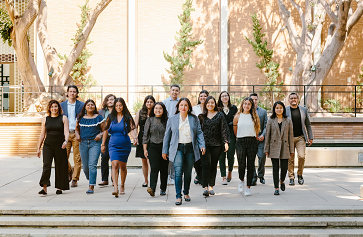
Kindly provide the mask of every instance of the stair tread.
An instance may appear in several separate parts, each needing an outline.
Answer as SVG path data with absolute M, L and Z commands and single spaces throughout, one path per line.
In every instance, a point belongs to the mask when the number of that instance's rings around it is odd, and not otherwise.
M 351 227 L 363 225 L 363 217 L 215 217 L 217 216 L 209 217 L 205 216 L 201 217 L 182 217 L 178 216 L 174 217 L 148 217 L 108 216 L 95 217 L 79 216 L 25 216 L 0 216 L 0 226 L 86 226 L 123 227 L 132 226 L 139 227 L 156 226 L 168 226 L 172 227 L 181 226 L 189 227 L 198 226 L 213 226 L 218 227 L 229 226 L 238 227 L 279 226 L 328 226 L 332 225 L 337 226 L 344 226 Z
M 322 237 L 326 237 L 333 234 L 335 237 L 342 236 L 361 236 L 363 230 L 355 229 L 212 229 L 214 230 L 208 229 L 92 229 L 92 232 L 88 229 L 76 229 L 78 228 L 66 229 L 42 228 L 43 229 L 20 228 L 4 228 L 0 230 L 0 234 L 7 236 L 23 235 L 36 237 L 39 236 L 50 235 L 54 237 L 59 236 L 78 236 L 76 237 L 97 236 L 153 236 L 169 235 L 178 236 L 280 236 L 303 237 L 307 236 Z

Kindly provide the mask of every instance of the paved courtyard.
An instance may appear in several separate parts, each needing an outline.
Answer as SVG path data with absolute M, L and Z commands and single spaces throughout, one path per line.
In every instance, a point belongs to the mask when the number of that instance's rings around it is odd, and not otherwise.
M 155 197 L 151 197 L 141 185 L 143 181 L 141 169 L 137 168 L 129 168 L 125 188 L 126 194 L 117 198 L 111 195 L 113 189 L 111 185 L 104 187 L 97 186 L 93 195 L 86 195 L 88 184 L 82 171 L 78 187 L 65 192 L 61 195 L 55 195 L 55 187 L 48 187 L 48 196 L 41 196 L 37 194 L 40 190 L 39 181 L 42 169 L 42 158 L 2 157 L 0 169 L 0 211 L 9 210 L 146 210 L 190 210 L 192 213 L 205 210 L 278 210 L 331 209 L 363 209 L 363 203 L 360 197 L 360 186 L 363 182 L 363 168 L 307 168 L 304 173 L 305 185 L 286 186 L 286 191 L 279 196 L 273 196 L 273 190 L 272 169 L 266 168 L 266 185 L 258 183 L 257 186 L 251 188 L 252 196 L 245 197 L 237 192 L 238 178 L 237 169 L 233 171 L 233 180 L 225 186 L 221 185 L 221 179 L 217 173 L 217 183 L 215 187 L 216 195 L 206 198 L 202 197 L 202 186 L 192 184 L 190 194 L 192 201 L 181 206 L 175 206 L 175 186 L 168 186 L 167 196 L 159 196 L 159 189 L 157 189 Z M 101 181 L 100 176 L 100 171 L 98 168 L 97 184 Z M 137 164 L 136 158 L 130 158 L 130 163 Z M 51 181 L 54 185 L 54 168 Z

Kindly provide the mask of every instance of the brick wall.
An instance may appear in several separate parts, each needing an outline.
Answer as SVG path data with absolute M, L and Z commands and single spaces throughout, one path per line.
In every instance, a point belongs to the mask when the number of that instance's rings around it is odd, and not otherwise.
M 127 85 L 127 0 L 113 0 L 99 16 L 95 25 L 90 35 L 90 40 L 94 42 L 87 46 L 93 54 L 88 61 L 91 67 L 90 74 L 98 81 L 98 85 Z M 69 54 L 73 46 L 73 42 L 71 40 L 76 32 L 77 28 L 76 23 L 80 22 L 81 9 L 77 6 L 85 4 L 85 0 L 63 0 L 61 1 L 48 1 L 48 31 L 54 46 L 61 55 Z M 90 1 L 90 5 L 93 9 L 99 1 Z

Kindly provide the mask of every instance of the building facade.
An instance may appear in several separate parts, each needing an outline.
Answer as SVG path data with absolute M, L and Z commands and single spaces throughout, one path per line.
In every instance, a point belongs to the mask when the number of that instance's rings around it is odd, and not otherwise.
M 163 83 L 168 84 L 168 76 L 165 70 L 169 66 L 163 56 L 163 51 L 170 53 L 175 52 L 176 43 L 175 36 L 180 27 L 177 15 L 181 14 L 184 0 L 113 0 L 99 17 L 89 38 L 93 43 L 87 46 L 93 55 L 89 60 L 90 72 L 97 81 L 98 86 L 90 91 L 106 93 L 112 92 L 124 97 L 131 105 L 152 91 L 159 101 L 166 96 Z M 273 60 L 279 63 L 280 80 L 286 84 L 290 83 L 296 59 L 296 55 L 290 43 L 287 31 L 279 15 L 277 0 L 248 1 L 230 0 L 195 0 L 193 3 L 195 10 L 192 14 L 192 24 L 195 39 L 201 39 L 205 42 L 194 50 L 192 62 L 195 68 L 187 70 L 184 84 L 196 86 L 183 88 L 186 93 L 202 90 L 202 85 L 209 85 L 208 90 L 218 91 L 225 89 L 232 91 L 251 91 L 250 85 L 263 85 L 266 78 L 255 65 L 259 60 L 244 37 L 252 38 L 252 23 L 251 14 L 257 13 L 268 43 L 268 47 L 274 50 Z M 78 6 L 84 4 L 85 0 L 47 1 L 48 9 L 48 30 L 52 41 L 59 54 L 66 55 L 70 53 L 73 44 L 71 40 L 77 29 L 76 23 L 80 21 L 81 10 Z M 322 89 L 346 91 L 351 90 L 346 85 L 356 85 L 363 62 L 363 40 L 359 35 L 363 28 L 363 19 L 361 19 L 350 34 L 344 47 L 333 66 L 326 82 L 327 85 L 343 85 L 339 87 Z M 2 78 L 7 78 L 10 85 L 18 86 L 22 83 L 16 68 L 16 58 L 13 50 L 0 42 L 0 63 L 4 65 L 2 71 Z M 41 77 L 45 85 L 49 84 L 48 72 L 33 26 L 29 32 L 32 51 Z M 10 95 L 3 108 L 12 111 L 21 110 L 21 98 L 16 98 L 16 93 Z M 285 1 L 299 30 L 299 18 L 298 13 L 289 2 Z M 16 5 L 21 13 L 25 9 L 28 0 L 16 0 Z M 327 16 L 321 38 L 324 40 L 330 22 Z M 92 0 L 89 6 L 94 7 L 100 1 Z M 341 101 L 350 99 L 342 94 Z M 4 1 L 0 0 L 0 7 L 5 7 Z M 322 41 L 320 49 L 325 47 Z M 219 87 L 226 84 L 230 87 Z M 2 85 L 7 85 L 5 80 Z M 236 85 L 246 85 L 241 87 Z

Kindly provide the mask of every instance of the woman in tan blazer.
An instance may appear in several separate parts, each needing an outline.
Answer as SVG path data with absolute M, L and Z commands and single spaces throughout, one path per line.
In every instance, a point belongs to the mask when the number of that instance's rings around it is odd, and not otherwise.
M 266 130 L 264 151 L 267 156 L 271 158 L 272 163 L 273 167 L 273 177 L 275 190 L 274 195 L 279 195 L 279 182 L 280 180 L 281 186 L 281 190 L 285 192 L 285 184 L 284 182 L 286 175 L 288 167 L 288 161 L 290 157 L 294 155 L 294 144 L 293 125 L 291 119 L 287 117 L 286 113 L 286 109 L 282 101 L 276 101 L 273 107 L 273 113 L 267 123 Z M 281 175 L 279 180 L 279 167 L 281 165 Z

